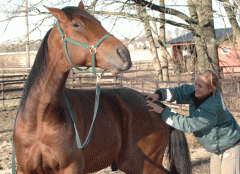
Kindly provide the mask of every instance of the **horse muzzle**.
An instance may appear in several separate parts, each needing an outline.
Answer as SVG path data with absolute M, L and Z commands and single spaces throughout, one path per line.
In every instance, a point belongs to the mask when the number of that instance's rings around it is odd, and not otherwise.
M 117 74 L 122 72 L 123 71 L 129 70 L 132 66 L 132 64 L 130 54 L 127 48 L 123 45 L 121 46 L 119 46 L 116 48 L 114 54 L 112 51 L 111 55 L 104 57 L 106 58 L 106 62 L 109 66 L 112 73 L 113 74 Z
M 124 48 L 118 48 L 117 50 L 117 54 L 122 61 L 124 62 L 122 68 L 121 66 L 121 71 L 125 71 L 130 69 L 132 66 L 132 64 L 130 54 L 127 48 L 126 47 Z

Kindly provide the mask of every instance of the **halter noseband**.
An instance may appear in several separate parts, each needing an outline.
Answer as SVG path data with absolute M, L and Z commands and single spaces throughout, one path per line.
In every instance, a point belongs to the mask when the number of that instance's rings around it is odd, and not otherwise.
M 63 32 L 59 24 L 59 20 L 57 20 L 57 26 L 62 38 L 64 43 L 65 51 L 67 58 L 72 67 L 77 69 L 81 71 L 83 71 L 84 70 L 93 74 L 96 75 L 95 66 L 95 55 L 97 51 L 97 47 L 101 44 L 103 40 L 107 38 L 108 36 L 112 36 L 111 34 L 107 34 L 100 39 L 95 45 L 91 46 L 89 46 L 85 44 L 81 43 L 66 37 L 63 33 Z M 83 69 L 78 67 L 74 65 L 70 59 L 67 49 L 67 41 L 79 46 L 89 49 L 91 54 L 92 54 L 92 67 L 93 71 L 92 72 L 87 70 L 88 69 Z

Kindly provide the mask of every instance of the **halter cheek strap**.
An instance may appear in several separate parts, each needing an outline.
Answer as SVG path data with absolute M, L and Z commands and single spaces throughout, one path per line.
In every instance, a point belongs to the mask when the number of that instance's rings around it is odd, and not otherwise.
M 97 48 L 102 42 L 104 40 L 109 36 L 113 36 L 110 34 L 108 34 L 102 37 L 95 45 L 91 46 L 84 44 L 80 42 L 78 42 L 69 38 L 64 35 L 62 30 L 59 24 L 59 20 L 57 20 L 57 26 L 63 40 L 64 44 L 65 51 L 66 55 L 67 58 L 69 63 L 70 63 L 72 67 L 77 69 L 81 71 L 85 70 L 86 71 L 95 75 L 96 75 L 95 66 L 95 57 L 97 56 L 95 56 L 97 52 Z M 88 71 L 90 70 L 80 68 L 73 64 L 71 60 L 70 59 L 67 48 L 67 42 L 70 42 L 76 45 L 89 49 L 91 54 L 92 54 L 92 67 L 93 71 Z

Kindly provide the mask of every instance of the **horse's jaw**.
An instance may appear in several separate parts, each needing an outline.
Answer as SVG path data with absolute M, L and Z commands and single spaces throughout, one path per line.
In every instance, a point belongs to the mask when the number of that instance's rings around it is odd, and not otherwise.
M 124 63 L 120 66 L 114 62 L 112 60 L 111 62 L 107 62 L 110 68 L 111 69 L 109 69 L 112 74 L 115 75 L 119 74 L 120 73 L 130 69 L 132 65 L 132 64 L 131 60 L 129 63 L 128 61 Z

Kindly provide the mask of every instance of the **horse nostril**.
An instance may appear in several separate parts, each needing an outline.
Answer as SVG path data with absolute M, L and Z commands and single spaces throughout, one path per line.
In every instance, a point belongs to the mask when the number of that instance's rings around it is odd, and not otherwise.
M 125 51 L 125 50 L 121 48 L 117 48 L 117 53 L 122 60 L 123 61 L 125 62 L 125 60 L 126 62 L 129 56 L 129 53 Z
M 122 54 L 122 50 L 118 48 L 117 51 L 117 56 L 118 54 L 120 58 L 124 61 L 125 61 L 125 57 L 123 53 Z
M 122 68 L 123 70 L 127 70 L 131 68 L 132 64 L 129 51 L 125 48 L 118 48 L 117 51 L 117 53 L 121 59 L 124 63 L 124 66 Z

